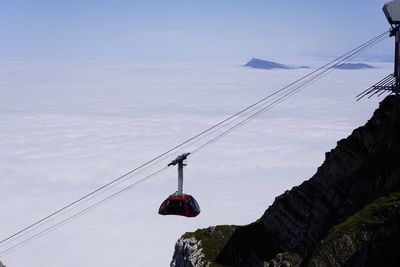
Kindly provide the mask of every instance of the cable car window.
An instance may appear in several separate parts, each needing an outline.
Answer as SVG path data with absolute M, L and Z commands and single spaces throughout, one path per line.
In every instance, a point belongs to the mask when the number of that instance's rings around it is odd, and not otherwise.
M 190 212 L 193 214 L 199 214 L 200 212 L 200 208 L 197 202 L 193 197 L 189 197 L 187 200 L 187 201 L 189 208 Z
M 192 199 L 190 196 L 186 201 L 187 202 L 188 212 L 192 215 L 196 214 L 195 213 L 195 212 Z
M 180 214 L 181 214 L 185 213 L 184 204 L 184 202 L 180 200 L 168 200 L 167 205 L 167 213 Z
M 165 205 L 167 201 L 166 199 L 161 205 L 159 209 L 159 214 L 161 214 L 163 212 Z
M 196 200 L 193 198 L 194 205 L 196 213 L 199 214 L 200 212 L 200 208 Z

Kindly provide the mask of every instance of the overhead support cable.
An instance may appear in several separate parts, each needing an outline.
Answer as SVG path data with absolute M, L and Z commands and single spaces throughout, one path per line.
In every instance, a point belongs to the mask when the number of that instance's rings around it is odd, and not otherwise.
M 213 136 L 205 142 L 192 150 L 191 154 L 196 153 L 217 141 L 265 112 L 283 101 L 304 89 L 304 88 L 327 74 L 340 64 L 348 61 L 376 44 L 388 36 L 389 32 L 388 30 L 317 69 L 314 70 L 297 80 L 265 97 L 201 132 L 161 154 L 113 180 L 63 207 L 53 212 L 47 216 L 33 223 L 0 241 L 0 247 L 6 246 L 18 238 L 39 228 L 57 218 L 87 202 L 96 198 L 133 176 L 137 175 L 159 163 L 173 152 L 177 152 L 180 149 L 190 147 L 210 136 Z M 66 218 L 20 242 L 0 252 L 0 256 L 7 254 L 29 243 L 43 235 L 58 228 L 66 223 L 79 217 L 113 199 L 123 193 L 146 181 L 167 169 L 167 166 L 151 174 L 96 202 Z

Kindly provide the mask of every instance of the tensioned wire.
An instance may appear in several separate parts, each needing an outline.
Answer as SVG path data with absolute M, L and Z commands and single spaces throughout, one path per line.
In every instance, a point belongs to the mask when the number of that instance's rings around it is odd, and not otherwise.
M 228 134 L 234 131 L 245 124 L 259 116 L 276 105 L 277 105 L 293 95 L 298 93 L 306 87 L 310 85 L 328 74 L 335 69 L 338 65 L 349 61 L 360 54 L 364 52 L 373 46 L 387 37 L 388 36 L 384 36 L 371 43 L 363 47 L 356 51 L 352 54 L 347 56 L 342 60 L 341 60 L 336 63 L 315 76 L 310 78 L 294 88 L 286 92 L 277 99 L 268 104 L 263 106 L 251 115 L 233 126 L 224 132 L 218 135 L 190 153 L 193 154 L 209 146 Z
M 193 154 L 215 142 L 224 136 L 235 130 L 249 121 L 255 118 L 292 95 L 300 91 L 307 85 L 324 75 L 338 65 L 350 59 L 374 45 L 390 32 L 386 31 L 376 37 L 323 66 L 315 70 L 281 89 L 267 96 L 253 104 L 209 128 L 167 151 L 142 165 L 84 196 L 64 207 L 10 236 L 0 241 L 0 244 L 5 242 L 27 231 L 37 226 L 58 214 L 62 215 L 69 208 L 81 202 L 90 200 L 124 181 L 132 174 L 138 174 L 154 165 L 166 157 L 170 153 L 183 146 L 187 147 L 224 128 L 240 118 L 255 111 L 257 111 L 240 122 L 199 147 L 191 152 Z M 77 214 L 83 215 L 103 203 L 116 197 L 126 191 L 132 188 L 139 183 L 135 182 L 127 187 L 98 202 L 58 223 L 56 225 L 60 226 L 77 217 Z M 138 181 L 141 183 L 161 172 L 162 169 Z M 302 81 L 304 82 L 287 92 L 285 90 Z M 278 99 L 269 103 L 263 103 L 267 100 L 274 97 Z M 50 229 L 54 229 L 55 225 L 39 233 L 43 234 Z M 27 241 L 23 241 L 12 247 L 14 249 L 22 243 Z M 10 252 L 10 249 L 0 252 L 1 255 L 6 252 Z M 32 237 L 27 240 L 31 241 Z M 37 233 L 34 237 L 38 237 Z M 317 73 L 322 70 L 320 74 Z
M 228 120 L 232 118 L 234 116 L 241 113 L 246 110 L 260 103 L 261 101 L 271 97 L 284 89 L 288 88 L 290 86 L 312 74 L 316 73 L 317 71 L 322 69 L 330 64 L 331 64 L 339 59 L 344 57 L 348 54 L 354 51 L 358 51 L 359 49 L 369 45 L 388 33 L 389 32 L 385 32 L 362 45 L 355 49 L 349 52 L 335 60 L 329 63 L 318 69 L 303 77 L 290 84 L 268 96 L 259 101 L 245 109 L 239 112 L 225 120 L 223 122 Z M 125 178 L 128 175 L 140 168 L 142 166 L 139 166 L 139 167 L 132 171 L 114 180 L 120 180 L 121 178 Z M 213 128 L 217 126 L 220 126 L 221 122 L 206 130 L 203 132 L 207 132 L 209 131 Z M 93 193 L 99 192 L 98 191 L 103 188 L 101 188 L 99 189 L 92 192 Z M 104 187 L 108 186 L 111 182 L 109 183 L 102 187 Z M 340 64 L 340 62 L 335 64 L 336 65 Z M 71 203 L 71 205 L 73 204 L 75 203 Z M 1 244 L 3 241 L 0 242 Z M 64 207 L 65 208 L 68 206 Z
M 103 205 L 113 199 L 125 192 L 154 177 L 169 168 L 171 166 L 167 166 L 135 182 L 126 187 L 107 197 L 72 215 L 43 230 L 20 242 L 2 251 L 0 251 L 0 255 L 3 256 L 8 254 L 34 241 L 44 235 L 55 230 L 60 227 L 69 222 L 80 217 L 81 216 L 91 211 L 101 205 Z

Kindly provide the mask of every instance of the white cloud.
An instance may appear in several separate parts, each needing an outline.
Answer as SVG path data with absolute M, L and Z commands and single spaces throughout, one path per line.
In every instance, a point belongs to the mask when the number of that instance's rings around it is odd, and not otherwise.
M 310 70 L 268 71 L 246 69 L 237 64 L 86 64 L 56 64 L 48 63 L 0 65 L 0 184 L 1 204 L 0 237 L 5 237 L 157 155 L 308 72 Z M 167 266 L 172 255 L 175 241 L 183 232 L 218 224 L 245 224 L 259 218 L 277 195 L 309 178 L 324 159 L 324 153 L 334 147 L 338 140 L 350 134 L 352 129 L 366 123 L 380 99 L 365 100 L 355 103 L 355 95 L 392 71 L 390 64 L 379 63 L 380 69 L 356 71 L 336 71 L 232 134 L 190 158 L 186 169 L 184 190 L 196 197 L 202 207 L 202 214 L 196 219 L 157 216 L 158 205 L 176 188 L 176 170 L 172 169 L 50 234 L 2 258 L 9 267 L 46 266 Z M 170 156 L 161 164 L 167 164 Z

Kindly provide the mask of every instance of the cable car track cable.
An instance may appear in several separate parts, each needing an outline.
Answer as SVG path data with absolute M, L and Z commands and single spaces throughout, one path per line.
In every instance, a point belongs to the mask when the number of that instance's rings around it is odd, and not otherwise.
M 27 239 L 16 244 L 11 247 L 0 252 L 0 256 L 6 255 L 17 249 L 30 243 L 44 235 L 50 232 L 55 230 L 65 224 L 80 217 L 85 214 L 91 211 L 99 206 L 103 205 L 122 194 L 139 185 L 159 174 L 169 168 L 171 166 L 167 166 L 135 182 L 98 202 L 97 202 L 82 210 L 64 219 L 52 226 L 43 230 Z
M 341 61 L 335 64 L 316 76 L 311 78 L 293 89 L 286 93 L 281 97 L 266 106 L 263 107 L 250 116 L 235 125 L 207 142 L 200 147 L 195 150 L 191 152 L 191 155 L 203 149 L 228 134 L 250 121 L 264 113 L 266 111 L 270 109 L 274 106 L 282 102 L 288 98 L 304 89 L 307 86 L 323 77 L 333 70 L 337 66 L 343 63 L 343 62 L 347 62 L 361 53 L 373 46 L 372 44 L 363 48 Z M 379 41 L 381 40 L 376 40 Z
M 108 187 L 117 183 L 130 175 L 159 160 L 181 147 L 187 145 L 191 145 L 197 142 L 207 136 L 225 127 L 241 117 L 239 116 L 248 114 L 259 108 L 261 104 L 275 96 L 279 96 L 280 92 L 285 94 L 266 106 L 261 106 L 261 109 L 214 138 L 210 140 L 191 152 L 195 153 L 245 124 L 249 121 L 260 115 L 267 110 L 278 104 L 304 88 L 308 84 L 314 81 L 323 74 L 316 74 L 316 73 L 327 67 L 327 71 L 331 70 L 336 66 L 348 58 L 352 58 L 372 46 L 378 42 L 390 32 L 386 31 L 334 60 L 315 70 L 284 87 L 267 96 L 207 129 L 199 133 L 152 159 L 132 170 L 124 174 L 102 186 L 41 219 L 17 232 L 1 240 L 0 243 L 1 244 L 23 233 L 62 212 L 65 211 L 86 199 L 92 196 L 96 197 L 98 192 L 100 195 L 102 191 Z M 304 82 L 288 92 L 287 94 L 283 92 L 290 87 L 302 81 Z M 94 204 L 96 208 L 97 204 L 103 201 L 103 200 Z M 141 183 L 148 179 L 138 181 Z M 317 77 L 311 77 L 314 73 Z M 151 177 L 156 174 L 154 172 Z M 159 171 L 156 172 L 158 175 Z

